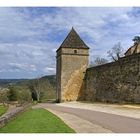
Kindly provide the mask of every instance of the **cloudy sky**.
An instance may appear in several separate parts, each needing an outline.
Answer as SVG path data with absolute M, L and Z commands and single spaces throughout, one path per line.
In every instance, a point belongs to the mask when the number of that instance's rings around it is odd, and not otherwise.
M 90 48 L 90 61 L 94 61 L 97 56 L 107 57 L 107 51 L 111 49 L 116 43 L 121 42 L 123 48 L 126 50 L 133 44 L 132 40 L 135 35 L 140 35 L 140 8 L 135 8 L 131 7 L 123 8 L 124 7 L 118 8 L 75 8 L 50 8 L 46 7 L 42 8 L 20 8 L 0 8 L 0 78 L 33 78 L 38 76 L 45 75 L 55 74 L 55 69 L 56 61 L 55 63 L 56 50 L 60 45 L 70 30 L 72 25 L 81 37 Z

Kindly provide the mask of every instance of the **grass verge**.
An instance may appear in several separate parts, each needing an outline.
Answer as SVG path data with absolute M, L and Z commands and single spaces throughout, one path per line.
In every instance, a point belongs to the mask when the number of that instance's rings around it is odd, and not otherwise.
M 1 116 L 7 111 L 7 107 L 5 106 L 0 105 L 0 116 Z
M 5 126 L 1 128 L 0 129 L 0 133 L 74 133 L 74 130 L 72 129 L 68 126 L 60 119 L 56 116 L 50 112 L 44 109 L 30 109 L 25 112 L 19 115 L 16 119 L 11 121 Z

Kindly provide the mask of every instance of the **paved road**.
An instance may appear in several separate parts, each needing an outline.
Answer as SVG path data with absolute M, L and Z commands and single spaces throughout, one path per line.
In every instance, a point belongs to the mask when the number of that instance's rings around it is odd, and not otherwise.
M 83 109 L 75 108 L 66 107 L 58 106 L 54 104 L 39 104 L 44 108 L 52 109 L 54 110 L 75 115 L 81 118 L 89 121 L 95 124 L 103 126 L 105 128 L 117 133 L 140 133 L 140 119 L 138 119 L 127 117 L 117 115 L 106 113 L 95 111 Z

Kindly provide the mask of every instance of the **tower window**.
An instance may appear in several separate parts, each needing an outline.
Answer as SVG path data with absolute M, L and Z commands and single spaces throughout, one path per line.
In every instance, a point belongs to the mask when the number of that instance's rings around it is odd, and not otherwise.
M 77 50 L 74 50 L 74 54 L 77 54 Z

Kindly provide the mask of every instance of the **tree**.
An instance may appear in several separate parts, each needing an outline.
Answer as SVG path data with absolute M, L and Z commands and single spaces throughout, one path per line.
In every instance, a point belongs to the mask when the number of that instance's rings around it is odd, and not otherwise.
M 140 41 L 140 36 L 135 36 L 133 40 L 135 42 L 133 43 L 138 43 L 139 45 Z
M 95 61 L 91 63 L 90 67 L 95 66 L 102 65 L 108 63 L 108 60 L 104 58 L 98 57 L 94 60 Z
M 6 102 L 7 104 L 8 99 L 7 95 L 8 97 L 8 90 L 6 89 L 0 89 L 0 103 L 2 103 L 5 107 Z
M 33 101 L 37 101 L 38 100 L 37 97 L 37 93 L 35 88 L 33 84 L 33 82 L 31 82 L 28 87 L 31 93 L 31 94 Z
M 38 76 L 38 78 L 31 81 L 28 87 L 29 88 L 32 95 L 32 99 L 35 100 L 37 100 L 39 103 L 40 99 L 40 79 Z
M 17 97 L 18 103 L 21 104 L 28 102 L 31 102 L 32 101 L 31 94 L 29 90 L 28 88 L 27 90 L 27 88 L 23 86 L 22 87 L 18 86 L 20 87 L 17 87 L 17 94 L 18 92 Z
M 9 86 L 9 90 L 8 97 L 9 101 L 17 101 L 17 91 L 15 87 L 13 86 Z
M 97 57 L 94 62 L 95 62 L 95 65 L 100 65 L 108 63 L 108 60 L 104 58 Z
M 113 48 L 107 52 L 109 58 L 110 56 L 113 61 L 117 61 L 120 57 L 122 57 L 124 53 L 123 52 L 123 48 L 121 47 L 121 43 L 119 42 L 116 44 L 115 44 Z

